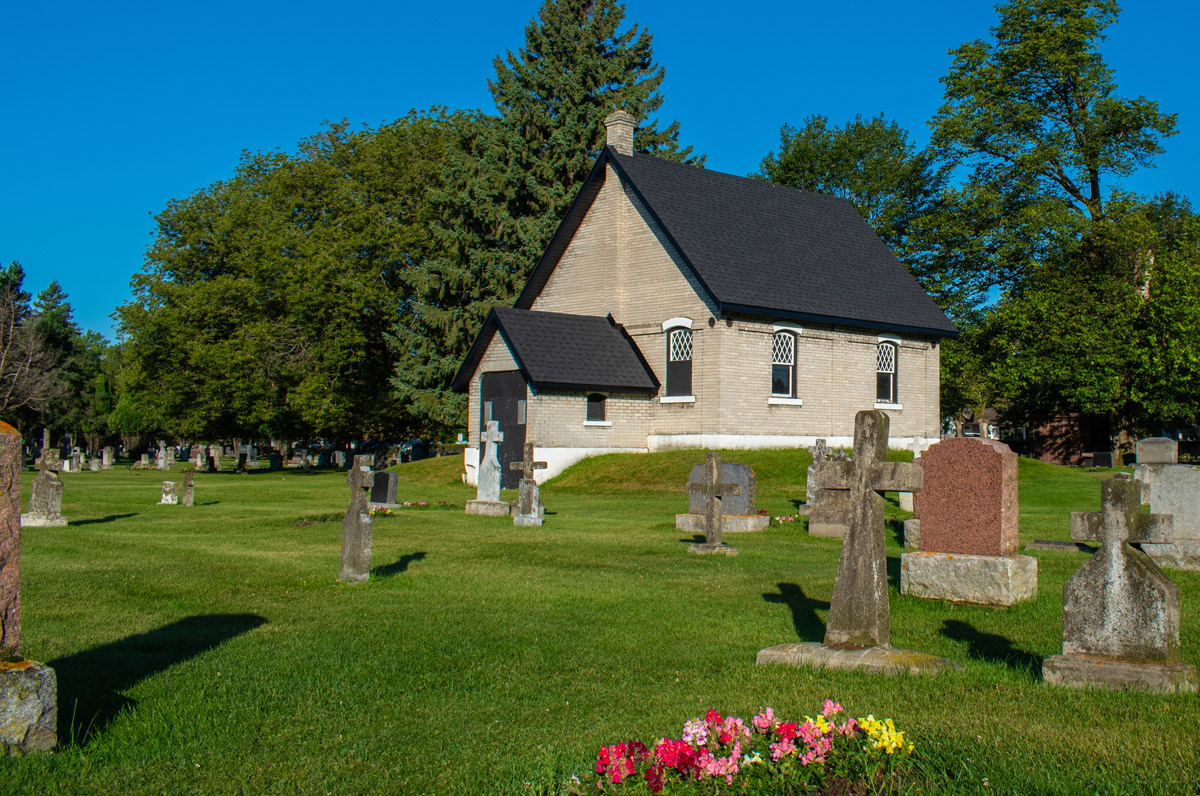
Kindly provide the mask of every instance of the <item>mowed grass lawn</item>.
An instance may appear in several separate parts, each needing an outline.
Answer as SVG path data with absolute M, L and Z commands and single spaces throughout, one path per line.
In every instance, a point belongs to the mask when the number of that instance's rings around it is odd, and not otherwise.
M 681 486 L 701 451 L 604 457 L 584 462 L 542 489 L 548 513 L 543 528 L 515 528 L 509 520 L 464 516 L 461 505 L 474 494 L 459 482 L 457 458 L 400 466 L 402 498 L 431 504 L 375 520 L 373 578 L 357 587 L 336 583 L 341 514 L 349 497 L 344 473 L 198 474 L 195 507 L 157 506 L 163 474 L 149 470 L 64 474 L 67 528 L 27 528 L 23 534 L 23 653 L 57 669 L 61 750 L 54 756 L 0 760 L 0 794 L 558 794 L 571 774 L 587 775 L 600 744 L 678 734 L 684 721 L 711 708 L 747 717 L 768 704 L 786 717 L 815 713 L 826 696 L 841 700 L 853 714 L 893 717 L 918 748 L 905 792 L 929 794 L 1196 794 L 1200 779 L 1200 698 L 1050 689 L 1040 682 L 1041 659 L 1061 652 L 1061 585 L 1086 557 L 1080 553 L 1040 552 L 1038 600 L 1006 610 L 946 604 L 898 596 L 899 544 L 889 535 L 893 644 L 963 662 L 967 670 L 929 679 L 754 666 L 757 650 L 782 642 L 821 639 L 841 542 L 807 537 L 803 521 L 727 538 L 741 551 L 737 558 L 689 556 L 690 535 L 674 530 L 673 515 L 687 506 Z M 1099 474 L 1021 461 L 1021 538 L 1068 538 L 1069 511 L 1099 509 Z M 800 451 L 728 452 L 758 470 L 760 507 L 781 516 L 802 500 L 807 453 Z M 1200 575 L 1170 570 L 1182 593 L 1184 661 L 1200 665 Z

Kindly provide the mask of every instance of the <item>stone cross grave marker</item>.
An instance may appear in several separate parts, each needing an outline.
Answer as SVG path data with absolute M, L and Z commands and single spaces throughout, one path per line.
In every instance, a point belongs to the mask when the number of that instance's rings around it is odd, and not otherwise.
M 194 506 L 194 472 L 189 471 L 184 474 L 182 490 L 179 501 L 180 505 L 189 507 Z
M 847 462 L 827 462 L 821 465 L 817 475 L 824 489 L 846 491 L 849 498 L 849 523 L 841 554 L 828 617 L 825 642 L 829 647 L 872 647 L 890 645 L 890 614 L 885 552 L 884 501 L 879 493 L 887 491 L 920 491 L 924 474 L 917 464 L 887 462 L 887 446 L 890 421 L 887 415 L 876 410 L 859 412 L 856 417 L 853 461 Z
M 721 482 L 721 458 L 718 452 L 708 452 L 706 456 L 705 471 L 705 481 L 698 483 L 688 483 L 688 494 L 700 496 L 704 501 L 704 516 L 705 542 L 688 546 L 689 552 L 697 554 L 714 554 L 737 555 L 737 549 L 724 544 L 722 533 L 722 513 L 721 502 L 723 497 L 739 495 L 742 491 L 739 484 Z
M 535 470 L 547 469 L 548 465 L 545 461 L 534 461 L 534 442 L 525 442 L 523 449 L 523 458 L 521 462 L 510 462 L 509 466 L 511 470 L 520 470 L 523 474 L 519 483 L 518 498 L 514 513 L 514 525 L 529 526 L 539 526 L 543 525 L 544 509 L 540 501 L 539 489 L 535 479 Z
M 373 474 L 365 457 L 356 457 L 356 466 L 349 471 L 350 502 L 342 523 L 339 580 L 348 580 L 356 583 L 368 580 L 370 572 L 373 532 L 373 522 L 369 510 L 369 491 L 373 484 Z
M 852 669 L 882 674 L 936 674 L 948 668 L 962 668 L 957 663 L 918 652 L 890 648 L 890 614 L 885 552 L 884 501 L 879 492 L 904 490 L 918 492 L 922 485 L 922 470 L 911 463 L 887 462 L 887 447 L 890 423 L 889 416 L 877 410 L 864 410 L 856 414 L 853 461 L 828 461 L 821 465 L 818 474 L 824 489 L 848 492 L 850 512 L 848 532 L 844 540 L 828 616 L 824 644 L 809 642 L 783 644 L 760 651 L 755 663 Z
M 504 433 L 499 431 L 497 421 L 489 421 L 485 431 L 480 433 L 480 440 L 484 447 L 484 453 L 479 464 L 477 479 L 477 500 L 498 501 L 500 489 L 500 473 L 501 469 L 498 459 L 498 444 L 504 440 Z
M 163 481 L 161 494 L 160 505 L 177 505 L 179 501 L 178 483 L 171 481 Z
M 748 532 L 764 530 L 769 526 L 769 515 L 757 513 L 757 492 L 756 475 L 753 469 L 747 465 L 722 460 L 720 481 L 740 485 L 740 493 L 727 495 L 722 498 L 722 534 Z M 687 514 L 676 514 L 675 526 L 677 530 L 696 533 L 705 531 L 705 498 L 701 495 L 689 493 Z M 693 466 L 689 472 L 688 483 L 703 483 L 707 476 L 707 462 L 700 462 Z
M 0 756 L 16 756 L 52 750 L 57 742 L 57 686 L 55 673 L 49 666 L 21 658 L 21 613 L 20 590 L 21 566 L 21 477 L 22 461 L 20 435 L 10 424 L 0 422 L 0 720 Z M 39 476 L 55 475 L 43 469 Z
M 1160 692 L 1195 691 L 1200 683 L 1195 667 L 1181 663 L 1179 589 L 1148 556 L 1130 544 L 1159 541 L 1170 536 L 1172 516 L 1141 513 L 1141 484 L 1125 476 L 1101 481 L 1102 512 L 1073 512 L 1071 518 L 1072 540 L 1100 542 L 1101 546 L 1063 586 L 1063 654 L 1049 658 L 1043 663 L 1043 679 L 1050 684 L 1146 690 Z

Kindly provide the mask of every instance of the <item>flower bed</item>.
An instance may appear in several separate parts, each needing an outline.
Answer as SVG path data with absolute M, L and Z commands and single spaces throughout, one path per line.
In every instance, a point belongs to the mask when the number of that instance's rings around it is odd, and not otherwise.
M 890 720 L 848 717 L 839 703 L 827 699 L 818 715 L 801 721 L 780 722 L 769 706 L 748 723 L 737 717 L 722 718 L 715 710 L 685 723 L 680 739 L 662 738 L 650 747 L 636 740 L 603 747 L 596 762 L 594 788 L 584 788 L 583 792 L 674 794 L 846 794 L 890 792 L 913 747 Z

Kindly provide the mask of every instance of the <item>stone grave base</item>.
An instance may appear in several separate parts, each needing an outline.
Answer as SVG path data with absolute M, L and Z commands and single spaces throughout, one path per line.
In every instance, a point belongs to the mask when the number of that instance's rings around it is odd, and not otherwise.
M 1196 692 L 1200 687 L 1200 679 L 1196 667 L 1185 664 L 1158 664 L 1102 659 L 1081 655 L 1063 654 L 1046 659 L 1043 664 L 1043 679 L 1047 684 L 1071 687 L 1100 687 L 1115 690 L 1130 690 L 1163 693 Z
M 848 527 L 845 523 L 829 521 L 819 515 L 815 515 L 810 514 L 808 522 L 808 535 L 818 537 L 843 539 L 847 533 Z
M 68 525 L 68 519 L 61 515 L 57 516 L 51 516 L 28 514 L 23 514 L 21 517 L 21 527 L 64 527 Z
M 56 714 L 57 708 L 57 692 L 56 675 L 50 667 L 34 661 L 0 662 L 0 755 L 15 756 L 51 751 L 55 748 L 57 740 Z
M 542 527 L 543 521 L 542 516 L 536 515 L 527 515 L 513 514 L 514 526 Z
M 1138 547 L 1152 559 L 1158 565 L 1177 569 L 1193 571 L 1200 571 L 1200 540 L 1177 540 L 1169 543 L 1141 543 Z
M 510 515 L 510 504 L 502 501 L 468 500 L 465 506 L 465 513 L 469 515 L 473 515 L 497 517 L 505 517 Z
M 1037 594 L 1037 559 L 1030 556 L 991 556 L 926 552 L 915 552 L 901 554 L 901 594 L 923 598 L 990 605 L 1009 606 L 1015 603 L 1035 599 Z
M 903 528 L 903 541 L 904 547 L 920 549 L 920 518 L 912 518 L 904 521 Z
M 736 548 L 723 544 L 696 543 L 689 546 L 688 551 L 690 553 L 700 555 L 718 555 L 735 556 L 739 554 Z
M 769 528 L 769 515 L 722 515 L 722 533 L 735 533 L 759 531 Z M 696 533 L 705 533 L 705 515 L 699 514 L 676 514 L 676 529 Z
M 798 667 L 830 668 L 862 671 L 873 674 L 892 675 L 908 674 L 915 675 L 936 675 L 948 669 L 964 669 L 961 664 L 924 653 L 887 647 L 843 649 L 832 648 L 816 642 L 803 642 L 777 645 L 760 651 L 756 658 L 756 665 L 784 665 Z

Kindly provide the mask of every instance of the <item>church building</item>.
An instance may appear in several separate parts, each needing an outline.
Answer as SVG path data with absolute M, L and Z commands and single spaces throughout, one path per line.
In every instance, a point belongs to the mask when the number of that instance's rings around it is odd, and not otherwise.
M 831 446 L 851 445 L 856 411 L 877 408 L 890 415 L 892 447 L 939 436 L 939 342 L 957 330 L 848 201 L 633 153 L 634 117 L 620 110 L 607 117 L 608 142 L 514 306 L 493 308 L 453 382 L 454 390 L 469 393 L 469 446 L 465 458 L 468 483 L 474 483 L 480 429 L 493 419 L 504 436 L 499 452 L 506 488 L 515 487 L 519 474 L 508 467 L 529 440 L 550 467 L 537 473 L 540 482 L 587 456 L 684 448 L 804 447 L 824 437 Z

